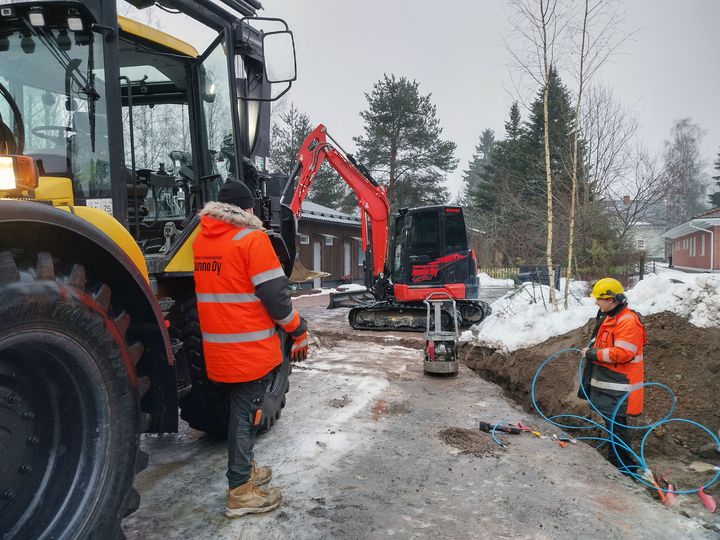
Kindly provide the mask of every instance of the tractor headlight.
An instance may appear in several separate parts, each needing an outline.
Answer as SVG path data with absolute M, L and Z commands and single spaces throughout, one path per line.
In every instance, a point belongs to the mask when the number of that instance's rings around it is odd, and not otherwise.
M 4 157 L 0 157 L 0 190 L 12 190 L 16 188 L 13 162 L 12 158 L 2 156 Z
M 17 189 L 35 189 L 38 185 L 38 171 L 33 159 L 27 156 L 0 156 L 0 191 L 11 191 Z

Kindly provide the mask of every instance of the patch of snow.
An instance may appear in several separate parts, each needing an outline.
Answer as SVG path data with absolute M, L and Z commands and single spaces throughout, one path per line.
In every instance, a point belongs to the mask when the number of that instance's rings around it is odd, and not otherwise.
M 550 287 L 528 282 L 519 286 L 491 304 L 492 314 L 480 324 L 463 333 L 460 340 L 473 342 L 508 352 L 543 342 L 551 336 L 563 334 L 581 326 L 596 314 L 597 309 L 592 299 L 585 296 L 573 294 L 569 296 L 570 309 L 552 308 L 549 302 Z M 571 287 L 571 291 L 576 288 L 584 290 L 587 285 L 579 285 Z M 562 304 L 562 296 L 557 290 L 556 294 Z
M 478 276 L 481 288 L 484 287 L 510 287 L 514 286 L 514 281 L 511 279 L 501 279 L 493 278 L 488 274 L 484 272 L 480 272 L 477 276 Z
M 558 307 L 549 306 L 549 286 L 525 283 L 506 294 L 491 305 L 493 312 L 491 316 L 462 334 L 461 339 L 508 352 L 538 344 L 553 336 L 560 335 L 580 327 L 598 314 L 594 299 L 588 296 L 589 284 L 585 282 L 571 282 L 569 307 L 566 311 L 562 306 L 562 294 L 556 292 L 559 303 Z M 643 315 L 666 311 L 670 311 L 688 319 L 690 323 L 700 327 L 720 327 L 720 275 L 705 273 L 687 273 L 672 269 L 660 267 L 657 274 L 651 274 L 626 291 L 630 307 Z

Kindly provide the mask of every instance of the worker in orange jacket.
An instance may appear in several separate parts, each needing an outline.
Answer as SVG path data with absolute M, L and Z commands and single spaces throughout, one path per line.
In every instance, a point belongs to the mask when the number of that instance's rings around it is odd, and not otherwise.
M 208 379 L 229 385 L 230 417 L 228 435 L 228 484 L 226 516 L 232 518 L 251 513 L 267 512 L 278 507 L 282 499 L 278 489 L 261 489 L 257 487 L 270 481 L 272 474 L 270 467 L 256 467 L 254 459 L 253 446 L 261 418 L 264 395 L 283 359 L 277 326 L 292 336 L 291 356 L 293 360 L 305 360 L 308 350 L 308 337 L 306 323 L 292 306 L 288 288 L 288 281 L 260 219 L 253 215 L 254 199 L 245 183 L 229 181 L 220 189 L 217 202 L 208 202 L 200 214 L 200 231 L 193 243 L 194 257 L 194 273 L 199 318 L 203 341 L 203 350 Z
M 595 407 L 604 415 L 607 429 L 620 441 L 630 446 L 626 417 L 639 415 L 643 409 L 643 391 L 642 384 L 644 380 L 643 348 L 646 341 L 645 329 L 637 313 L 629 309 L 624 290 L 620 282 L 612 278 L 604 278 L 597 281 L 593 287 L 591 296 L 595 298 L 599 309 L 590 347 L 583 349 L 583 357 L 587 363 L 583 378 L 585 391 Z M 608 460 L 626 473 L 638 466 L 632 454 L 620 446 L 616 446 L 620 459 L 611 447 Z M 615 414 L 618 403 L 629 393 Z M 584 397 L 581 390 L 580 397 Z

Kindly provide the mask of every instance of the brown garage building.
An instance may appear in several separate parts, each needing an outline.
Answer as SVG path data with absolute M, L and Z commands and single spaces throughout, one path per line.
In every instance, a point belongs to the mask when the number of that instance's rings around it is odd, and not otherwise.
M 309 201 L 304 201 L 302 205 L 302 214 L 298 222 L 297 251 L 301 263 L 306 269 L 329 273 L 329 276 L 300 284 L 302 288 L 334 287 L 341 284 L 354 283 L 363 284 L 363 264 L 365 259 L 361 241 L 361 227 L 359 218 Z

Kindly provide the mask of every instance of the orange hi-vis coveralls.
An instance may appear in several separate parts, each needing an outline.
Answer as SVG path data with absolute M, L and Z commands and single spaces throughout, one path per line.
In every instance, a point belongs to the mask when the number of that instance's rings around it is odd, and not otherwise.
M 606 415 L 611 415 L 619 400 L 636 385 L 644 382 L 644 369 L 643 350 L 646 340 L 645 329 L 638 315 L 624 304 L 617 313 L 607 313 L 597 331 L 593 345 L 586 354 L 586 358 L 593 363 L 590 384 L 590 398 L 598 409 Z M 632 390 L 617 416 L 636 415 L 642 414 L 644 394 L 642 386 Z
M 194 256 L 194 275 L 205 362 L 208 378 L 217 382 L 232 383 L 254 381 L 264 376 L 280 364 L 283 359 L 276 324 L 294 337 L 306 332 L 306 325 L 292 305 L 286 276 L 259 219 L 233 205 L 210 201 L 201 212 L 201 229 L 193 244 Z

